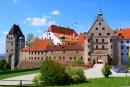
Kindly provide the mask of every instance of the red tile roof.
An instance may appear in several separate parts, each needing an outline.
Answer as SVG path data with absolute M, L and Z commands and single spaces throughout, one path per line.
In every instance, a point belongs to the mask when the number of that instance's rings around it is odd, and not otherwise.
M 20 50 L 22 51 L 29 51 L 30 49 L 30 47 L 25 47 Z
M 32 45 L 30 49 L 30 51 L 44 51 L 46 48 L 51 42 L 51 40 L 49 39 L 46 39 L 42 40 L 35 40 Z
M 80 33 L 78 40 L 80 42 L 84 42 L 85 34 L 84 33 Z
M 53 51 L 61 51 L 68 50 L 66 51 L 71 50 L 83 50 L 84 48 L 83 49 L 82 45 L 49 45 L 46 50 Z
M 121 39 L 130 39 L 130 28 L 123 28 L 125 29 L 120 29 L 118 32 L 118 37 Z
M 58 26 L 54 25 L 51 25 L 48 29 L 48 31 L 53 33 L 57 38 L 61 38 L 59 37 L 63 34 L 65 36 L 65 40 L 68 41 L 74 42 L 78 42 L 77 38 L 78 36 L 78 34 L 72 29 Z

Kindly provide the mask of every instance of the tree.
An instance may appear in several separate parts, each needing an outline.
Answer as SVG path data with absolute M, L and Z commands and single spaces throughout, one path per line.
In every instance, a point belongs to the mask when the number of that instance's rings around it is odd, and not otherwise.
M 69 80 L 68 76 L 65 72 L 65 68 L 61 66 L 58 62 L 48 59 L 44 60 L 46 61 L 43 61 L 42 65 L 40 66 L 41 80 L 44 81 L 45 81 L 46 85 L 52 86 L 57 85 L 64 85 L 69 84 Z
M 0 61 L 0 70 L 4 71 L 9 70 L 11 69 L 10 65 L 4 60 Z
M 34 41 L 34 37 L 33 33 L 28 33 L 27 38 L 27 39 L 28 46 L 31 46 L 33 41 Z
M 31 46 L 34 41 L 35 40 L 39 40 L 40 38 L 38 36 L 34 37 L 33 33 L 28 33 L 27 38 L 27 42 L 28 46 Z
M 84 61 L 80 59 L 78 59 L 74 61 L 74 64 L 84 64 Z
M 86 78 L 84 72 L 80 67 L 75 67 L 70 66 L 66 67 L 66 70 L 65 71 L 68 75 L 71 80 L 72 83 L 81 83 L 86 81 Z
M 101 72 L 102 70 L 102 74 L 106 77 L 105 78 L 109 77 L 110 74 L 111 76 L 112 72 L 110 71 L 110 67 L 107 65 L 106 65 L 102 68 Z

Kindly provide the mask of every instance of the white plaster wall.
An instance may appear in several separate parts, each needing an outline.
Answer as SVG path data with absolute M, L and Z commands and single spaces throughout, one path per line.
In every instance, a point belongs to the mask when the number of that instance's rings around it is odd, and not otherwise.
M 122 64 L 126 65 L 128 62 L 128 54 L 127 56 L 128 52 L 128 48 L 126 48 L 130 46 L 130 40 L 120 40 L 124 42 L 122 44 L 121 42 L 121 47 L 123 47 L 123 49 L 121 49 L 121 53 L 123 53 L 123 55 L 121 55 L 122 59 Z M 129 41 L 129 43 L 126 42 Z
M 55 36 L 52 32 L 44 32 L 43 35 L 43 39 L 49 39 L 51 36 L 51 38 L 53 41 L 54 45 L 57 45 L 57 43 L 60 43 L 60 39 Z

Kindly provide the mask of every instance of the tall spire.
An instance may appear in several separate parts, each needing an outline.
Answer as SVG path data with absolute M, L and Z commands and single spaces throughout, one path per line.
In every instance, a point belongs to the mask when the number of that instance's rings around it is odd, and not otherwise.
M 101 15 L 102 15 L 101 8 L 100 6 L 100 10 L 98 14 Z

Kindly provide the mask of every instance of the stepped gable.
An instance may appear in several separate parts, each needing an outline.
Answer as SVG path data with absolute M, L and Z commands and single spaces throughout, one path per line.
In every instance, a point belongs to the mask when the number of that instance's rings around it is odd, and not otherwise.
M 119 29 L 118 32 L 118 37 L 121 39 L 130 39 L 130 28 L 122 28 L 124 29 Z
M 43 40 L 35 40 L 32 45 L 29 51 L 44 51 L 46 48 L 51 42 L 51 40 L 49 39 L 45 39 Z
M 84 33 L 80 33 L 78 40 L 80 42 L 84 42 L 85 36 L 85 34 Z
M 30 47 L 25 47 L 20 50 L 22 51 L 29 51 L 30 49 Z
M 81 50 L 85 49 L 81 46 L 83 45 L 51 45 L 47 46 L 46 50 L 49 51 L 61 51 L 68 50 L 66 51 L 73 50 Z
M 10 30 L 8 34 L 9 35 L 17 35 L 18 38 L 22 36 L 23 38 L 24 36 L 19 26 L 14 24 Z

